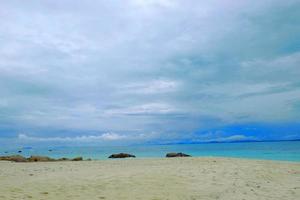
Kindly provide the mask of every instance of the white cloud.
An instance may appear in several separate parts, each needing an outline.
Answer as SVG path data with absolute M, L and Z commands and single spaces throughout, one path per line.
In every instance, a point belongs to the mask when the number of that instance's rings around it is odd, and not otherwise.
M 165 114 L 172 113 L 176 111 L 173 107 L 167 104 L 163 103 L 151 103 L 147 104 L 144 104 L 135 106 L 127 107 L 128 108 L 112 109 L 108 110 L 104 113 L 107 115 L 148 115 Z
M 300 74 L 300 52 L 296 52 L 288 55 L 279 56 L 271 59 L 257 59 L 249 61 L 242 62 L 240 71 L 243 76 L 249 80 L 262 80 L 272 82 L 288 82 L 297 81 Z
M 72 137 L 39 137 L 29 136 L 25 134 L 20 134 L 18 135 L 18 139 L 22 141 L 44 142 L 92 142 L 111 141 L 115 141 L 120 140 L 127 139 L 127 137 L 123 135 L 121 135 L 114 133 L 103 133 L 105 134 L 97 135 L 84 135 Z
M 259 95 L 264 95 L 277 90 L 280 89 L 288 87 L 290 83 L 288 82 L 271 83 L 269 82 L 248 83 L 238 82 L 229 82 L 231 83 L 218 84 L 220 83 L 216 84 L 203 85 L 197 92 L 200 94 L 204 94 L 208 95 L 217 97 L 218 98 L 222 96 L 223 100 L 226 100 L 226 98 L 236 98 L 244 96 Z
M 238 141 L 249 140 L 253 140 L 256 138 L 252 137 L 248 137 L 244 135 L 232 135 L 232 136 L 217 138 L 214 140 L 212 141 L 225 142 L 229 142 Z
M 101 135 L 101 138 L 105 140 L 117 140 L 126 139 L 126 136 L 117 134 L 115 133 L 105 133 Z
M 177 4 L 176 0 L 131 0 L 131 1 L 133 4 L 143 8 L 147 8 L 155 6 L 168 7 L 172 7 L 176 5 Z
M 208 133 L 197 136 L 198 140 L 197 138 L 195 141 L 202 142 L 230 142 L 239 141 L 252 140 L 256 140 L 257 138 L 252 136 L 248 136 L 241 134 L 233 134 L 229 136 L 224 136 L 225 134 L 222 130 L 218 130 L 220 131 L 208 132 Z
M 121 92 L 127 93 L 138 94 L 155 94 L 164 93 L 175 92 L 178 87 L 179 87 L 179 83 L 175 81 L 165 80 L 152 80 L 154 81 L 142 82 L 127 84 Z
M 154 139 L 158 139 L 161 135 L 159 133 L 155 132 L 142 133 L 128 134 L 121 134 L 110 132 L 109 132 L 97 135 L 79 135 L 72 137 L 49 137 L 35 136 L 31 136 L 27 134 L 21 133 L 17 135 L 18 142 L 26 143 L 29 142 L 35 142 L 33 143 L 42 142 L 49 142 L 74 143 L 108 143 L 123 144 L 127 142 L 137 142 L 137 143 L 141 142 L 150 141 Z

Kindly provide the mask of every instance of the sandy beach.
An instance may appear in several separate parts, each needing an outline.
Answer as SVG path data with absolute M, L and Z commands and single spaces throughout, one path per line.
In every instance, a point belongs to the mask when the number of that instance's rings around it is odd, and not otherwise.
M 199 199 L 208 200 L 212 199 L 239 200 L 266 200 L 270 199 L 287 200 L 293 200 L 300 199 L 300 163 L 272 161 L 220 158 L 164 158 L 160 159 L 135 159 L 95 161 L 63 162 L 19 163 L 15 163 L 4 161 L 0 161 L 0 200 L 24 199 L 53 200 L 68 199 L 77 200 L 81 199 L 88 200 L 104 199 L 115 200 L 133 200 L 137 199 L 144 200 L 174 200 L 178 199 L 195 200 Z

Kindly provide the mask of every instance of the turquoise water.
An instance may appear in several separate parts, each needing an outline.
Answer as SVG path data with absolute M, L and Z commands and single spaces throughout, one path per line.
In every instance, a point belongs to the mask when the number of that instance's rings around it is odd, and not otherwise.
M 157 158 L 164 157 L 167 152 L 183 152 L 191 155 L 195 157 L 208 156 L 245 158 L 254 159 L 280 160 L 287 161 L 295 161 L 300 162 L 300 141 L 286 141 L 284 142 L 260 142 L 238 143 L 220 143 L 198 144 L 161 145 L 128 146 L 108 147 L 97 146 L 81 147 L 51 147 L 51 146 L 35 148 L 36 147 L 30 147 L 6 150 L 1 148 L 0 155 L 5 155 L 16 154 L 18 150 L 23 150 L 20 154 L 24 156 L 37 155 L 43 155 L 56 158 L 65 157 L 70 157 L 83 156 L 84 158 L 101 159 L 106 159 L 110 154 L 122 152 L 131 153 L 137 156 L 137 158 Z M 8 151 L 8 154 L 3 152 Z M 49 151 L 50 148 L 53 151 Z

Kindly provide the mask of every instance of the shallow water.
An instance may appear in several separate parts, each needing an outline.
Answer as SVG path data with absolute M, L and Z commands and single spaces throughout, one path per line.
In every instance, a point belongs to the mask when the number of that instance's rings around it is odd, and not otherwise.
M 133 154 L 137 156 L 137 158 L 155 158 L 164 157 L 167 152 L 183 152 L 191 155 L 195 157 L 198 156 L 206 156 L 231 157 L 255 159 L 279 160 L 292 161 L 296 161 L 300 162 L 300 141 L 281 141 L 279 142 L 260 142 L 238 143 L 220 143 L 198 144 L 161 145 L 153 145 L 121 146 L 111 146 L 107 147 L 99 146 L 75 146 L 55 147 L 51 146 L 43 147 L 32 147 L 13 149 L 8 150 L 1 148 L 0 151 L 0 155 L 6 155 L 17 154 L 18 150 L 23 150 L 19 154 L 24 156 L 37 155 L 43 155 L 56 158 L 65 157 L 70 157 L 83 156 L 84 158 L 101 159 L 106 159 L 110 154 L 114 153 L 125 152 Z M 8 154 L 3 152 L 8 151 Z

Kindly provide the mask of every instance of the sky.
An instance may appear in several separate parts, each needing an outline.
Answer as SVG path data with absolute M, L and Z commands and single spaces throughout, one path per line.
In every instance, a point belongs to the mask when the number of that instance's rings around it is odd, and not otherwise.
M 48 0 L 0 0 L 0 144 L 46 142 L 88 144 L 92 143 L 107 144 L 194 142 L 287 139 L 300 139 L 300 0 L 212 0 L 208 1 L 200 0 L 71 0 L 58 1 Z

